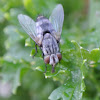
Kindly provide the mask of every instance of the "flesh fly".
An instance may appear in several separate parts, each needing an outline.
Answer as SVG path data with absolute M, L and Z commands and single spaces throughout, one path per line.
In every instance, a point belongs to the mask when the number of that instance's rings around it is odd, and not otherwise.
M 64 13 L 63 8 L 61 4 L 58 4 L 54 9 L 51 15 L 48 20 L 47 18 L 43 16 L 38 16 L 37 19 L 36 23 L 33 19 L 26 15 L 20 14 L 18 16 L 19 23 L 20 23 L 22 27 L 26 32 L 32 39 L 36 44 L 37 45 L 39 46 L 42 51 L 43 55 L 43 57 L 45 64 L 49 64 L 52 65 L 52 72 L 56 71 L 54 69 L 54 68 L 57 63 L 62 59 L 62 55 L 61 55 L 59 46 L 60 40 L 62 29 L 64 17 Z M 36 49 L 37 51 L 37 46 Z

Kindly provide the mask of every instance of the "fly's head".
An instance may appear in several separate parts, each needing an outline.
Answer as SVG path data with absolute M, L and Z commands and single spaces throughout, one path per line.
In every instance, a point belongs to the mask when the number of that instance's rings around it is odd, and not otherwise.
M 52 73 L 55 72 L 54 68 L 57 63 L 62 59 L 62 57 L 61 53 L 55 53 L 57 54 L 52 54 L 44 57 L 44 61 L 47 65 L 48 64 L 52 65 Z

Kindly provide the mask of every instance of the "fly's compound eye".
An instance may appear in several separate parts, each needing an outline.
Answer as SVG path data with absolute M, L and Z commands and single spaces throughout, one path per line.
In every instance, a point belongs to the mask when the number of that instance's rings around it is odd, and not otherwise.
M 49 64 L 50 60 L 50 56 L 45 56 L 44 58 L 44 62 L 47 64 Z
M 57 58 L 58 56 L 59 62 L 62 58 L 62 57 L 61 53 L 57 53 Z

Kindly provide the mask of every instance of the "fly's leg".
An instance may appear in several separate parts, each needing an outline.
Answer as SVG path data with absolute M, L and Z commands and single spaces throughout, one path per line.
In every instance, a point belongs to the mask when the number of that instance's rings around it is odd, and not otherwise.
M 35 54 L 31 57 L 35 58 L 33 57 L 38 53 L 37 48 L 37 44 L 35 42 Z
M 56 72 L 55 71 L 55 69 L 53 65 L 52 66 L 52 73 Z
M 57 45 L 58 43 L 59 50 L 60 52 L 60 43 L 58 41 Z
M 45 68 L 44 75 L 46 73 L 47 69 L 47 64 L 44 62 L 45 64 Z M 43 59 L 44 60 L 44 55 L 42 51 L 42 55 Z
M 47 70 L 47 66 L 45 62 L 45 72 L 44 72 L 45 74 Z

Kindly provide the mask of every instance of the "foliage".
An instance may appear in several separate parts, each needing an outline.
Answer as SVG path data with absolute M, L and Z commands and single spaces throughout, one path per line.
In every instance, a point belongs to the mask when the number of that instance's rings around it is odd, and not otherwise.
M 5 97 L 0 97 L 0 100 L 23 100 L 21 99 L 28 100 L 48 100 L 46 99 L 55 100 L 99 100 L 100 98 L 100 80 L 99 82 L 100 76 L 99 74 L 100 70 L 100 41 L 99 37 L 100 29 L 100 6 L 99 8 L 100 0 L 91 0 L 89 3 L 90 6 L 88 14 L 83 12 L 83 10 L 88 10 L 83 7 L 87 4 L 88 0 L 81 0 L 61 0 L 63 1 L 57 0 L 49 0 L 51 1 L 43 0 L 22 0 L 24 1 L 18 0 L 19 1 L 13 0 L 1 0 L 0 7 L 0 31 L 1 29 L 0 36 L 0 50 L 1 48 L 0 55 L 3 57 L 0 57 L 0 82 L 10 83 L 11 87 L 12 95 L 9 97 L 3 98 Z M 65 17 L 64 25 L 61 40 L 61 45 L 60 45 L 62 56 L 63 57 L 60 63 L 55 67 L 55 73 L 51 73 L 51 66 L 47 64 L 47 71 L 44 75 L 45 65 L 43 61 L 41 52 L 38 47 L 38 53 L 34 58 L 30 57 L 35 53 L 34 43 L 29 37 L 23 30 L 19 24 L 17 18 L 18 14 L 22 13 L 31 16 L 35 20 L 38 14 L 42 14 L 48 17 L 53 9 L 58 3 L 62 3 L 64 7 Z M 5 48 L 4 46 L 5 43 Z M 5 51 L 6 48 L 6 53 Z

